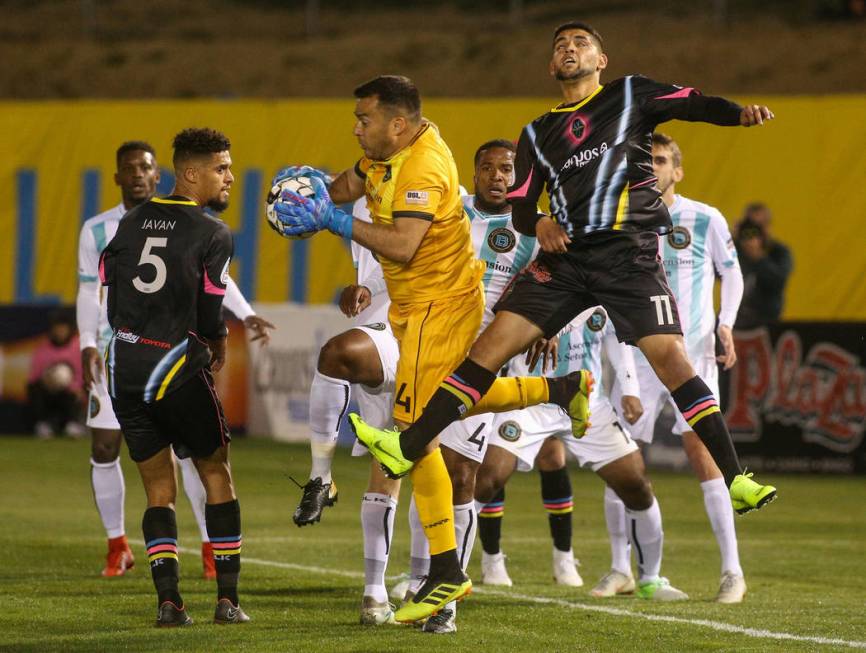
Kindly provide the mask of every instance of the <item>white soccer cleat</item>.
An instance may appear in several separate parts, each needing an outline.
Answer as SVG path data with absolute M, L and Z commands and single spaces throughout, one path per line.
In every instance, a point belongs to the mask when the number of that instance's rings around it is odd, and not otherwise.
M 721 603 L 729 604 L 742 602 L 747 589 L 745 581 L 743 576 L 732 572 L 724 572 L 722 575 L 719 590 L 714 601 Z
M 666 577 L 658 577 L 652 580 L 638 582 L 637 597 L 647 600 L 662 601 L 666 602 L 671 601 L 681 601 L 689 598 L 686 593 L 672 586 Z
M 360 617 L 360 624 L 365 625 L 374 626 L 388 624 L 397 624 L 394 615 L 394 606 L 386 601 L 384 602 L 378 602 L 369 596 L 364 596 L 362 602 Z
M 389 596 L 396 601 L 404 601 L 410 586 L 411 581 L 411 577 L 409 573 L 404 572 L 397 577 L 397 581 L 390 591 Z
M 482 551 L 481 572 L 481 580 L 482 584 L 496 586 L 506 586 L 511 587 L 513 583 L 508 574 L 505 564 L 505 556 L 501 551 L 496 554 L 488 554 Z
M 584 582 L 577 570 L 579 563 L 573 556 L 573 549 L 566 552 L 560 551 L 554 547 L 553 552 L 553 573 L 554 581 L 558 584 L 573 587 L 579 587 L 583 586 Z
M 605 576 L 604 575 L 590 592 L 590 595 L 597 598 L 606 598 L 615 596 L 621 594 L 632 594 L 635 590 L 635 582 L 634 577 L 630 574 L 625 574 L 612 568 Z
M 444 608 L 435 615 L 428 618 L 421 628 L 422 632 L 436 634 L 449 634 L 457 632 L 456 619 L 456 614 L 452 609 Z

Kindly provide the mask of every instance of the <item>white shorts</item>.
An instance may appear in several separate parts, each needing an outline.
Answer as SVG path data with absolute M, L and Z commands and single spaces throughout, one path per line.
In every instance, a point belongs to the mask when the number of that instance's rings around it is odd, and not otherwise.
M 94 383 L 93 387 L 89 394 L 88 409 L 86 423 L 87 427 L 110 430 L 120 430 L 120 426 L 113 411 L 113 406 L 107 388 L 106 374 L 103 372 L 99 383 Z
M 491 413 L 471 416 L 451 424 L 440 434 L 440 444 L 480 464 L 483 460 L 490 440 L 494 430 L 495 415 Z
M 685 432 L 693 430 L 685 420 L 673 400 L 669 391 L 660 381 L 648 363 L 637 362 L 637 372 L 640 389 L 640 397 L 644 411 L 640 419 L 633 425 L 629 426 L 633 439 L 651 444 L 653 440 L 655 424 L 666 403 L 670 403 L 676 413 L 676 421 L 672 430 L 676 435 L 681 435 Z M 717 363 L 714 356 L 707 356 L 692 362 L 697 375 L 704 381 L 718 401 L 719 394 L 718 371 Z
M 490 440 L 490 445 L 505 449 L 517 457 L 517 470 L 526 472 L 533 469 L 535 460 L 545 440 L 550 437 L 559 437 L 569 454 L 578 460 L 580 466 L 587 466 L 595 471 L 639 449 L 626 430 L 622 428 L 607 399 L 594 402 L 591 408 L 591 425 L 584 437 L 579 439 L 572 436 L 570 419 L 557 406 L 541 405 L 522 410 L 498 414 Z
M 399 356 L 399 347 L 389 325 L 384 323 L 360 326 L 354 328 L 367 334 L 372 340 L 377 350 L 382 367 L 384 380 L 382 384 L 376 388 L 371 388 L 358 384 L 354 386 L 354 395 L 359 407 L 360 414 L 366 423 L 377 428 L 388 428 L 393 425 L 393 408 L 396 367 Z M 360 456 L 367 453 L 367 449 L 356 440 L 353 445 L 352 456 Z

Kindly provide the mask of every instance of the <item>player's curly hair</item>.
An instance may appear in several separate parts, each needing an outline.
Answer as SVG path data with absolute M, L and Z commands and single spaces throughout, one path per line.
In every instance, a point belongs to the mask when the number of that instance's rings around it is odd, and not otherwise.
M 116 162 L 119 169 L 122 158 L 126 153 L 136 151 L 143 151 L 151 154 L 155 158 L 156 156 L 154 148 L 150 144 L 145 141 L 139 140 L 131 140 L 123 143 L 119 146 L 116 152 Z
M 192 157 L 222 152 L 230 150 L 231 144 L 228 138 L 219 131 L 209 128 L 187 128 L 178 133 L 174 138 L 173 143 L 174 152 L 172 161 L 176 166 L 179 161 L 187 160 Z
M 474 165 L 477 166 L 484 151 L 491 149 L 498 148 L 506 149 L 516 154 L 517 148 L 516 144 L 512 141 L 507 139 L 503 139 L 494 139 L 486 142 L 479 146 L 474 155 Z

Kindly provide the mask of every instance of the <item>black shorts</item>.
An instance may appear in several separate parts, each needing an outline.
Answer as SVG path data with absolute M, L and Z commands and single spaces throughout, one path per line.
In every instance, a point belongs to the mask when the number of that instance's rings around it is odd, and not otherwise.
M 203 368 L 196 375 L 172 392 L 155 402 L 147 403 L 140 399 L 112 398 L 112 404 L 133 461 L 142 463 L 168 446 L 173 446 L 176 454 L 180 458 L 192 457 L 199 458 L 208 457 L 231 440 L 226 420 L 209 371 Z
M 604 231 L 588 235 L 573 243 L 566 254 L 540 253 L 534 261 L 517 275 L 494 308 L 519 314 L 539 326 L 547 337 L 552 337 L 584 310 L 599 305 L 604 307 L 614 324 L 619 340 L 632 344 L 644 336 L 656 334 L 682 334 L 676 303 L 667 282 L 659 254 L 658 236 L 652 232 L 612 232 Z

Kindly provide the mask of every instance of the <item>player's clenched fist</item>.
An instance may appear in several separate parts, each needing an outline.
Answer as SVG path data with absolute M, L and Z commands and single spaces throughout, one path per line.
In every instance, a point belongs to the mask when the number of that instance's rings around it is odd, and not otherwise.
M 763 125 L 764 121 L 769 121 L 775 117 L 773 112 L 767 107 L 762 105 L 747 105 L 742 110 L 740 116 L 740 125 L 747 127 L 758 125 Z

